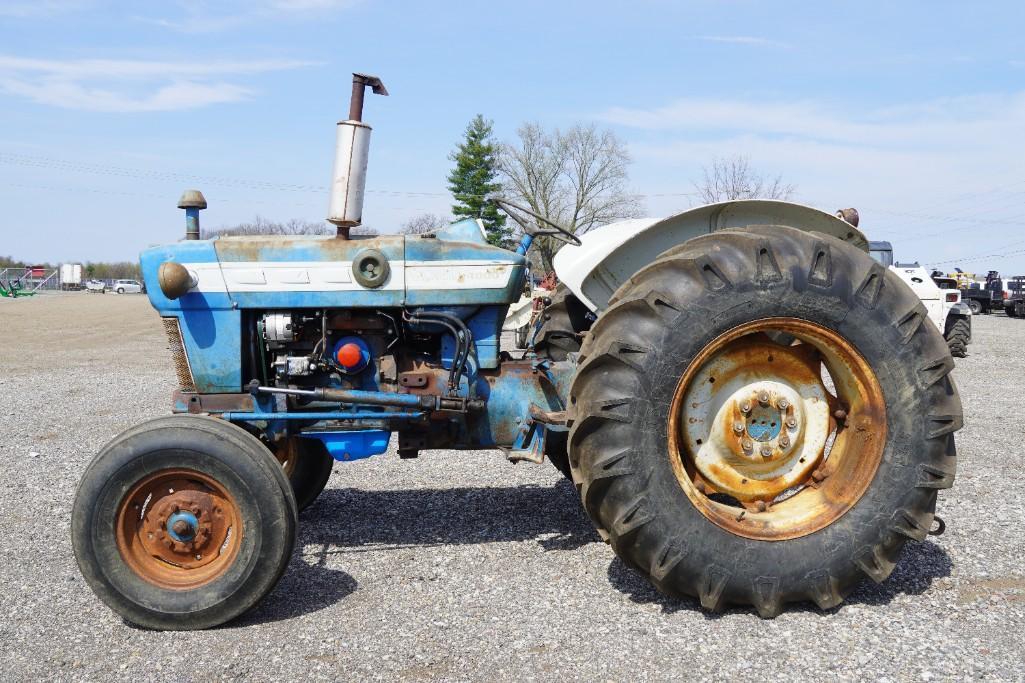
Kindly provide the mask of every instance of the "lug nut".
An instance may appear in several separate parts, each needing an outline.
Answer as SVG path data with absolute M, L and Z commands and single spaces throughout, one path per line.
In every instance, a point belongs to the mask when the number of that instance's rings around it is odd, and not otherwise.
M 768 405 L 769 401 L 769 393 L 765 390 L 761 390 L 758 395 L 758 400 L 760 404 L 764 406 Z
M 738 421 L 733 424 L 733 431 L 739 435 L 744 432 L 744 424 Z
M 741 412 L 745 413 L 749 413 L 751 410 L 751 404 L 749 401 L 745 401 L 740 404 L 740 408 Z
M 753 442 L 749 439 L 743 439 L 742 446 L 745 451 L 753 451 Z
M 791 417 L 786 420 L 786 426 L 791 429 L 793 429 L 797 427 L 797 421 L 795 418 Z
M 789 402 L 785 399 L 781 398 L 777 403 L 777 407 L 781 410 L 786 410 L 790 406 Z
M 760 450 L 761 455 L 767 458 L 771 456 L 773 451 L 772 447 L 768 445 L 763 445 Z
M 779 444 L 781 448 L 787 448 L 790 446 L 790 442 L 788 438 L 784 436 L 779 440 Z

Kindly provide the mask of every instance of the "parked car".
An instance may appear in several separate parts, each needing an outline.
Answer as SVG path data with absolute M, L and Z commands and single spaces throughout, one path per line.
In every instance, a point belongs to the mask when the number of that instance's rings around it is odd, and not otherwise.
M 120 279 L 114 281 L 112 288 L 117 294 L 132 293 L 142 293 L 144 289 L 143 285 L 136 280 Z
M 107 286 L 105 282 L 100 280 L 93 279 L 86 281 L 85 287 L 88 292 L 105 294 Z

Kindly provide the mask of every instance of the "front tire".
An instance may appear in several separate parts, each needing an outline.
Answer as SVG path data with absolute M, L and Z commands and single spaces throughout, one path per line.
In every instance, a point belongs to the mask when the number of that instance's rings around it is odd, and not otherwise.
M 149 421 L 115 438 L 89 463 L 76 492 L 72 517 L 72 544 L 82 574 L 97 596 L 126 620 L 147 628 L 162 630 L 204 629 L 229 621 L 250 609 L 274 587 L 290 561 L 295 539 L 297 512 L 292 492 L 280 466 L 256 437 L 233 425 L 209 417 L 177 416 Z
M 703 608 L 717 612 L 730 604 L 753 605 L 762 617 L 776 616 L 788 602 L 811 601 L 823 609 L 834 607 L 867 576 L 880 583 L 890 574 L 907 539 L 923 540 L 933 523 L 937 490 L 952 486 L 956 461 L 953 434 L 962 424 L 960 400 L 949 373 L 955 367 L 942 337 L 926 320 L 926 309 L 905 284 L 858 249 L 832 238 L 777 225 L 716 232 L 669 250 L 626 282 L 594 325 L 580 352 L 581 364 L 571 389 L 570 465 L 586 511 L 621 559 L 669 596 L 696 596 Z M 814 369 L 827 369 L 835 394 Z
M 299 513 L 313 504 L 326 487 L 333 469 L 334 459 L 320 440 L 313 438 L 289 437 L 275 452 L 275 456 L 282 466 L 291 485 Z
M 571 353 L 579 352 L 582 336 L 590 327 L 593 319 L 589 310 L 565 285 L 559 284 L 551 298 L 551 304 L 542 311 L 542 324 L 536 336 L 535 352 L 540 356 L 555 361 L 565 361 Z M 568 479 L 572 481 L 572 477 L 567 447 L 568 441 L 568 432 L 549 430 L 546 436 L 545 453 L 551 463 Z

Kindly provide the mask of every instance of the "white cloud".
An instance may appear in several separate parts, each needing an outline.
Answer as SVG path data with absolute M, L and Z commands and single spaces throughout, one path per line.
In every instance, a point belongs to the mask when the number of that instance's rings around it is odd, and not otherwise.
M 789 49 L 793 46 L 784 42 L 772 40 L 756 36 L 734 35 L 701 35 L 694 38 L 701 41 L 764 47 L 785 48 Z
M 783 101 L 698 98 L 684 98 L 666 106 L 650 109 L 614 107 L 599 115 L 605 121 L 635 128 L 684 132 L 755 133 L 765 135 L 789 135 L 802 138 L 880 146 L 947 145 L 952 139 L 964 139 L 1006 131 L 1006 126 L 1018 126 L 1025 115 L 1025 93 L 950 97 L 919 103 L 881 108 L 833 108 L 812 100 Z
M 624 127 L 636 162 L 634 178 L 645 193 L 692 191 L 692 181 L 701 177 L 701 167 L 716 158 L 738 154 L 749 156 L 754 167 L 768 175 L 781 174 L 785 181 L 797 184 L 798 200 L 829 209 L 855 205 L 862 212 L 863 226 L 872 237 L 899 240 L 902 259 L 940 259 L 951 236 L 975 234 L 996 246 L 1020 235 L 1022 178 L 1020 160 L 1025 154 L 1025 91 L 976 95 L 963 95 L 889 106 L 835 106 L 813 99 L 787 101 L 775 98 L 684 98 L 656 108 L 611 108 L 598 115 L 601 120 Z M 655 215 L 679 208 L 680 200 L 650 200 Z
M 309 66 L 316 63 L 295 60 L 212 61 L 204 62 L 174 62 L 168 61 L 89 59 L 83 60 L 52 60 L 0 55 L 0 91 L 43 104 L 78 110 L 113 112 L 145 112 L 183 110 L 247 99 L 255 92 L 245 85 L 223 81 L 227 77 L 238 77 Z

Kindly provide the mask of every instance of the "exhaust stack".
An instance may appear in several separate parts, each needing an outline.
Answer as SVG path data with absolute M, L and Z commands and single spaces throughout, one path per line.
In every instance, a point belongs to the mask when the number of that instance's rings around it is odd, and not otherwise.
M 369 86 L 373 93 L 387 96 L 388 92 L 379 77 L 353 73 L 352 92 L 348 119 L 337 123 L 336 150 L 332 179 L 328 221 L 337 226 L 339 237 L 348 239 L 350 228 L 361 224 L 369 149 L 371 127 L 362 121 L 362 113 L 365 91 Z

